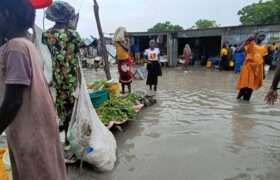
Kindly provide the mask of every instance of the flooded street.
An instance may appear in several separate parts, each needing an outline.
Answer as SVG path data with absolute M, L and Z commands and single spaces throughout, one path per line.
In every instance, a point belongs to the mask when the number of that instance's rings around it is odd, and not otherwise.
M 145 110 L 139 114 L 137 121 L 131 123 L 121 132 L 115 133 L 118 144 L 118 162 L 114 171 L 106 174 L 97 174 L 89 169 L 83 170 L 81 175 L 77 175 L 79 170 L 75 168 L 70 168 L 71 179 L 93 180 L 280 180 L 280 105 L 272 106 L 266 105 L 263 100 L 272 78 L 272 73 L 265 82 L 265 87 L 255 93 L 250 104 L 237 101 L 235 87 L 236 80 L 238 76 L 231 72 L 223 72 L 200 69 L 193 69 L 188 73 L 183 73 L 181 69 L 164 69 L 163 76 L 160 80 L 159 91 L 157 95 L 158 104 Z M 145 81 L 134 81 L 135 90 L 146 90 Z M 103 71 L 96 74 L 87 72 L 87 77 L 91 80 L 104 76 Z

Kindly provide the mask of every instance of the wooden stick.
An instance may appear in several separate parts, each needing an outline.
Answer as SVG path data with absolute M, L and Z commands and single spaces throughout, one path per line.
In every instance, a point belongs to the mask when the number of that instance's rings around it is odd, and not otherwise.
M 106 76 L 107 80 L 111 80 L 110 65 L 108 60 L 108 56 L 106 47 L 105 43 L 104 36 L 102 29 L 101 22 L 100 24 L 99 7 L 97 1 L 98 0 L 93 0 L 94 2 L 94 13 L 99 34 L 101 45 L 101 50 L 103 59 L 105 64 L 104 69 Z

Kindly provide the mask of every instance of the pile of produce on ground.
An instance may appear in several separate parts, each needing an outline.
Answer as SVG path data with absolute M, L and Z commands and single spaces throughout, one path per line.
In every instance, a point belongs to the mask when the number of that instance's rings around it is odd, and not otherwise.
M 100 81 L 95 81 L 91 83 L 88 87 L 90 92 L 95 92 L 105 90 L 111 95 L 114 96 L 119 96 L 120 93 L 119 84 L 118 82 L 112 80 L 108 81 L 102 80 L 98 80 Z
M 111 96 L 108 101 L 105 102 L 101 107 L 97 109 L 97 113 L 102 121 L 105 125 L 109 125 L 111 122 L 122 123 L 123 123 L 129 120 L 133 120 L 136 118 L 137 112 L 137 108 L 140 104 L 138 101 L 138 96 L 134 94 L 130 94 L 126 97 L 123 97 Z
M 98 115 L 102 122 L 110 128 L 117 124 L 122 124 L 130 120 L 136 119 L 137 114 L 144 106 L 148 106 L 155 103 L 157 101 L 153 100 L 150 104 L 148 99 L 144 93 L 131 93 L 124 97 L 119 96 L 119 92 L 120 88 L 118 83 L 113 81 L 104 81 L 95 81 L 88 86 L 90 94 L 91 99 L 93 104 L 96 109 Z M 150 99 L 154 99 L 151 96 Z

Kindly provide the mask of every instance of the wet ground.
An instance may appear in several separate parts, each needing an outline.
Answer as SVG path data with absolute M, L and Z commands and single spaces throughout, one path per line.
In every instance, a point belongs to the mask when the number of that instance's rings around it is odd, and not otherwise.
M 280 105 L 269 106 L 264 103 L 263 99 L 271 81 L 272 74 L 265 83 L 265 87 L 255 93 L 251 103 L 240 102 L 236 100 L 235 82 L 238 76 L 231 72 L 221 72 L 202 69 L 193 69 L 188 73 L 183 73 L 181 69 L 164 69 L 163 76 L 160 80 L 157 96 L 158 104 L 142 112 L 138 117 L 137 121 L 131 123 L 121 132 L 115 133 L 118 144 L 118 161 L 115 169 L 111 173 L 99 174 L 87 168 L 80 173 L 78 168 L 73 167 L 69 169 L 71 180 L 189 180 L 280 180 Z M 98 79 L 104 76 L 103 72 L 95 73 L 86 71 L 88 80 Z M 146 90 L 145 81 L 134 81 L 134 88 L 138 90 Z

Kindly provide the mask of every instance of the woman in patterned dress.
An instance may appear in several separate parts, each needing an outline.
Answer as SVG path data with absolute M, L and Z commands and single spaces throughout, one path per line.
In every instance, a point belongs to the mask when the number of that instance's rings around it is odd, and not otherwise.
M 76 31 L 69 28 L 70 21 L 75 17 L 75 11 L 73 7 L 67 3 L 60 1 L 56 1 L 52 6 L 47 9 L 46 14 L 47 19 L 55 22 L 55 26 L 43 34 L 43 41 L 48 47 L 51 53 L 53 61 L 53 84 L 52 84 L 56 91 L 55 105 L 60 119 L 60 131 L 64 130 L 66 135 L 66 145 L 68 145 L 67 135 L 69 124 L 71 118 L 75 100 L 73 94 L 77 87 L 79 80 L 79 48 L 81 47 L 82 43 L 81 39 L 79 35 Z

